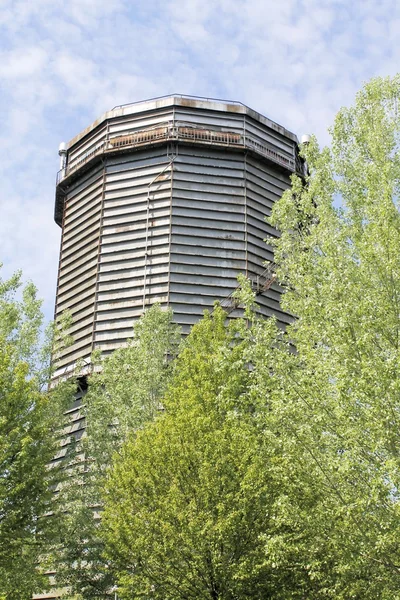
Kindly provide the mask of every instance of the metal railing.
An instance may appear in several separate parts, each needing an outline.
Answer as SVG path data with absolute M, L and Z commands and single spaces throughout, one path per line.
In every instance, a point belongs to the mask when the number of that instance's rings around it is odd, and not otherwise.
M 251 279 L 251 285 L 256 296 L 263 294 L 266 291 L 274 284 L 277 278 L 275 271 L 277 265 L 273 262 L 270 262 L 262 273 L 256 276 L 256 279 Z M 242 288 L 239 284 L 230 294 L 221 300 L 219 304 L 225 311 L 228 314 L 241 307 L 241 302 L 238 296 L 238 291 Z
M 99 155 L 118 150 L 133 149 L 148 144 L 166 141 L 192 141 L 199 143 L 228 147 L 240 147 L 251 150 L 261 155 L 293 172 L 298 171 L 300 165 L 295 159 L 281 153 L 267 145 L 262 143 L 247 132 L 240 133 L 229 131 L 214 130 L 198 127 L 181 122 L 171 122 L 163 126 L 148 128 L 118 136 L 108 136 L 78 159 L 57 174 L 57 184 Z

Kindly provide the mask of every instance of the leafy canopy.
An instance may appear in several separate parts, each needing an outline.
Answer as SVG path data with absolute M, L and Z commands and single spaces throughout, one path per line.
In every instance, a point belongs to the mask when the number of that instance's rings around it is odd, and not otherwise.
M 273 242 L 278 276 L 284 287 L 282 306 L 297 317 L 284 333 L 277 332 L 272 321 L 260 322 L 248 315 L 248 324 L 240 321 L 226 329 L 220 310 L 194 328 L 177 363 L 174 377 L 164 401 L 165 413 L 128 440 L 115 464 L 106 489 L 104 528 L 108 557 L 116 569 L 120 593 L 127 598 L 274 598 L 391 599 L 400 596 L 399 517 L 399 425 L 400 229 L 399 196 L 400 173 L 398 105 L 400 78 L 372 80 L 357 96 L 354 106 L 340 111 L 332 128 L 332 148 L 320 150 L 315 140 L 303 149 L 309 171 L 305 181 L 293 176 L 292 187 L 275 205 L 270 221 L 282 234 Z
M 287 332 L 298 353 L 282 362 L 276 360 L 274 368 L 281 387 L 274 410 L 279 410 L 283 425 L 293 430 L 298 446 L 292 453 L 294 461 L 300 447 L 305 460 L 317 466 L 316 475 L 325 494 L 323 515 L 315 519 L 315 538 L 310 550 L 316 549 L 321 538 L 330 540 L 330 559 L 336 582 L 324 576 L 329 598 L 395 598 L 400 592 L 399 565 L 399 480 L 400 352 L 399 348 L 400 240 L 399 188 L 400 184 L 400 116 L 398 110 L 400 81 L 398 77 L 372 80 L 357 96 L 355 106 L 339 111 L 332 129 L 332 148 L 320 151 L 315 140 L 304 150 L 310 172 L 306 186 L 296 177 L 293 186 L 275 206 L 271 221 L 283 234 L 274 243 L 279 276 L 287 286 L 281 305 L 299 317 Z
M 100 356 L 93 356 L 97 372 L 90 377 L 88 390 L 80 410 L 85 419 L 86 428 L 84 438 L 75 444 L 75 458 L 69 468 L 71 475 L 68 485 L 64 485 L 61 495 L 64 507 L 62 522 L 61 543 L 55 548 L 55 560 L 58 582 L 67 586 L 71 592 L 78 593 L 85 598 L 105 598 L 114 584 L 113 564 L 104 559 L 104 543 L 98 532 L 101 515 L 101 499 L 106 476 L 114 458 L 130 434 L 139 429 L 147 422 L 154 420 L 162 408 L 161 401 L 171 376 L 173 360 L 177 353 L 180 342 L 179 328 L 172 322 L 172 313 L 161 309 L 159 305 L 153 305 L 134 326 L 134 336 L 127 346 L 117 350 L 110 356 L 102 360 Z
M 247 328 L 244 319 L 225 325 L 226 314 L 220 307 L 192 328 L 184 348 L 175 363 L 174 376 L 164 400 L 165 413 L 131 438 L 114 465 L 107 487 L 102 533 L 106 538 L 108 556 L 116 569 L 121 598 L 198 599 L 286 598 L 296 579 L 300 588 L 297 597 L 303 597 L 301 578 L 296 571 L 278 571 L 266 553 L 267 539 L 280 537 L 284 529 L 289 533 L 291 526 L 280 523 L 280 498 L 287 494 L 291 483 L 282 479 L 282 458 L 278 440 L 264 427 L 264 417 L 267 409 L 265 399 L 254 394 L 252 388 L 253 373 L 248 361 L 254 330 Z M 264 347 L 270 351 L 276 334 L 274 322 L 263 325 Z
M 56 498 L 52 490 L 60 478 L 59 468 L 48 469 L 48 465 L 56 452 L 58 441 L 58 430 L 70 386 L 62 384 L 55 392 L 46 389 L 50 373 L 50 351 L 52 343 L 52 331 L 48 331 L 44 338 L 42 332 L 43 317 L 33 284 L 26 285 L 20 294 L 21 276 L 18 272 L 8 280 L 0 280 L 0 596 L 10 600 L 30 598 L 33 592 L 39 590 L 43 582 L 41 573 L 45 567 L 43 560 L 44 551 L 54 534 L 53 520 L 43 516 L 56 508 Z

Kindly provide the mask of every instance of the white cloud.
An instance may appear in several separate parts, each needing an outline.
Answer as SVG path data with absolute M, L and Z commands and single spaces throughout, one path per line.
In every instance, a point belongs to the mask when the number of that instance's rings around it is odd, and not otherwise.
M 53 301 L 58 253 L 59 230 L 53 222 L 54 178 L 58 167 L 57 144 L 72 137 L 103 112 L 115 105 L 175 92 L 227 98 L 242 101 L 300 134 L 305 131 L 316 132 L 325 143 L 328 139 L 326 131 L 339 107 L 350 102 L 363 82 L 376 74 L 394 74 L 400 63 L 400 50 L 397 42 L 400 31 L 400 6 L 396 0 L 381 0 L 378 8 L 374 0 L 284 0 L 149 0 L 145 2 L 82 0 L 0 0 L 0 106 L 2 117 L 0 132 L 0 256 L 8 273 L 22 266 L 26 277 L 35 280 L 46 299 L 49 314 Z
M 0 56 L 0 78 L 9 79 L 13 80 L 36 75 L 36 73 L 42 69 L 46 62 L 46 55 L 45 51 L 37 47 L 27 47 L 25 48 L 20 48 L 15 51 L 3 52 Z

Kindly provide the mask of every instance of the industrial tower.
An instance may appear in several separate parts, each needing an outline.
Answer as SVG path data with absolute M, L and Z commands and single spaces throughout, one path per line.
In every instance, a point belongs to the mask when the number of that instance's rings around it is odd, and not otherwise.
M 290 174 L 304 171 L 298 155 L 298 140 L 293 133 L 240 103 L 175 95 L 117 107 L 102 116 L 68 143 L 60 146 L 61 163 L 56 186 L 55 219 L 62 231 L 56 303 L 56 318 L 67 308 L 73 316 L 72 336 L 75 342 L 61 354 L 56 375 L 68 373 L 78 360 L 89 366 L 91 352 L 97 348 L 106 354 L 124 344 L 132 334 L 132 324 L 155 301 L 174 310 L 174 318 L 186 334 L 190 328 L 215 301 L 225 299 L 236 286 L 237 273 L 244 273 L 262 288 L 265 282 L 265 261 L 273 261 L 272 249 L 263 240 L 278 233 L 264 220 L 275 202 L 290 184 Z M 261 314 L 267 316 L 274 314 L 282 325 L 291 318 L 279 309 L 279 287 L 273 284 L 258 298 Z
M 235 305 L 230 296 L 237 285 L 237 274 L 244 273 L 253 281 L 261 314 L 267 317 L 274 314 L 282 327 L 292 319 L 279 308 L 280 290 L 264 263 L 273 263 L 273 253 L 264 240 L 279 233 L 264 221 L 275 202 L 290 185 L 290 177 L 294 172 L 303 175 L 303 164 L 298 154 L 298 140 L 293 133 L 240 103 L 175 95 L 117 107 L 106 113 L 59 150 L 61 164 L 56 187 L 55 220 L 62 230 L 55 314 L 56 319 L 67 309 L 74 319 L 70 331 L 75 342 L 58 356 L 55 378 L 73 373 L 77 362 L 84 365 L 81 376 L 91 372 L 90 358 L 93 350 L 100 349 L 105 355 L 125 344 L 133 334 L 133 323 L 154 302 L 173 308 L 174 318 L 185 333 L 217 299 L 235 317 Z M 69 412 L 70 424 L 64 434 L 79 441 L 86 425 L 79 409 L 85 387 L 79 389 Z M 34 596 L 38 600 L 59 598 L 53 579 L 49 572 L 50 591 Z M 64 443 L 55 460 L 62 460 L 66 450 Z

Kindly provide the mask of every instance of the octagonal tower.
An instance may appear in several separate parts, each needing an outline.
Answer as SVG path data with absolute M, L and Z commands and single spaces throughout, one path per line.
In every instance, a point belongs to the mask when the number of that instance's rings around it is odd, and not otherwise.
M 122 345 L 132 336 L 132 324 L 155 301 L 174 310 L 174 319 L 186 332 L 216 300 L 226 298 L 236 286 L 237 273 L 243 273 L 261 286 L 266 261 L 273 261 L 272 249 L 263 240 L 278 233 L 264 221 L 275 202 L 290 184 L 290 175 L 295 172 L 302 173 L 302 164 L 298 156 L 298 140 L 293 133 L 240 103 L 175 95 L 117 107 L 106 113 L 67 144 L 60 147 L 61 169 L 57 178 L 55 220 L 62 228 L 62 234 L 56 304 L 56 318 L 67 308 L 72 314 L 74 344 L 62 353 L 57 374 L 68 372 L 79 359 L 89 364 L 91 352 L 98 348 L 107 354 Z M 291 319 L 279 306 L 280 289 L 273 283 L 258 300 L 261 314 L 268 316 L 274 314 L 282 326 Z

